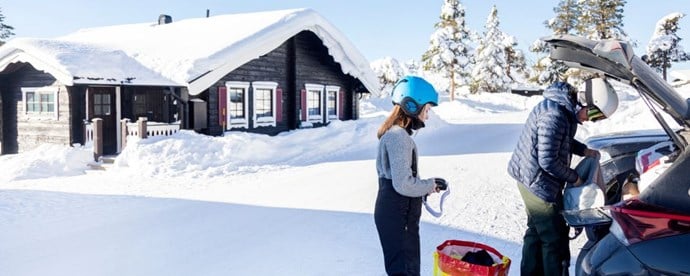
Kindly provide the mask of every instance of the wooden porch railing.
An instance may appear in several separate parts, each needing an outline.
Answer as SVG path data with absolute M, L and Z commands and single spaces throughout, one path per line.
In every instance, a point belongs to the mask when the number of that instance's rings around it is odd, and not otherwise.
M 84 145 L 89 145 L 93 143 L 93 139 L 94 139 L 93 135 L 94 133 L 93 124 L 90 122 L 86 120 L 84 122 Z
M 118 152 L 125 148 L 127 139 L 130 136 L 138 137 L 145 140 L 147 137 L 162 136 L 169 136 L 177 133 L 180 129 L 180 122 L 170 123 L 150 122 L 149 123 L 145 117 L 142 117 L 136 122 L 130 124 L 129 119 L 121 119 L 121 134 L 122 140 L 121 147 Z M 94 146 L 94 142 L 94 140 L 99 140 L 93 135 L 98 135 L 94 130 L 94 123 L 84 120 L 84 146 Z M 100 153 L 95 155 L 96 162 L 100 156 Z M 100 152 L 94 147 L 94 152 Z
M 124 124 L 127 126 L 126 129 L 127 136 L 134 136 L 142 138 L 157 136 L 169 136 L 176 133 L 180 130 L 180 122 L 170 124 L 157 122 L 149 122 L 145 121 L 145 128 L 146 136 L 139 135 L 143 128 L 139 126 L 141 121 L 134 123 L 129 123 L 129 119 L 123 119 L 128 121 Z

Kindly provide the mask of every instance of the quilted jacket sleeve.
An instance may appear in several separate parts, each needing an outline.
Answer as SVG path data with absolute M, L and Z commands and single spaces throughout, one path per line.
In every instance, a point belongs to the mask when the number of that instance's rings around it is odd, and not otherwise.
M 584 156 L 585 154 L 585 149 L 587 149 L 587 146 L 580 142 L 574 139 L 573 138 L 572 144 L 573 142 L 572 151 L 573 153 L 580 156 Z
M 569 138 L 567 133 L 569 128 L 566 115 L 558 110 L 551 110 L 544 112 L 537 124 L 537 153 L 539 166 L 546 172 L 559 179 L 569 182 L 575 182 L 578 176 L 576 172 L 568 166 L 568 161 L 559 159 L 559 152 L 565 140 Z

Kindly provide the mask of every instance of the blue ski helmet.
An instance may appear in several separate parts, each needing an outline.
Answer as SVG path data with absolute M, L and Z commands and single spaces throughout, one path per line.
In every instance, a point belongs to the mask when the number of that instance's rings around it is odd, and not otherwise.
M 410 116 L 414 117 L 418 116 L 425 104 L 429 103 L 434 106 L 438 106 L 438 94 L 432 85 L 421 77 L 411 76 L 406 76 L 398 81 L 395 85 L 392 92 L 392 100 L 393 104 L 400 105 L 404 113 Z

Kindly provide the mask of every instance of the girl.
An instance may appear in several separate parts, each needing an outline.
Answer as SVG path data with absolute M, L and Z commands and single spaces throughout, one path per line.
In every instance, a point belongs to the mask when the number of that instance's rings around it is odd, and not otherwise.
M 428 118 L 428 112 L 432 105 L 436 107 L 438 100 L 438 95 L 432 85 L 422 78 L 411 76 L 407 76 L 399 81 L 392 90 L 393 111 L 379 129 L 377 135 L 379 139 L 378 154 L 376 163 L 379 180 L 379 187 L 374 212 L 375 222 L 383 251 L 386 271 L 389 275 L 420 275 L 420 252 L 419 225 L 421 213 L 422 197 L 430 193 L 446 189 L 447 185 L 444 179 L 438 178 L 421 179 L 417 172 L 417 150 L 415 142 L 410 136 L 414 131 L 424 127 L 424 123 Z

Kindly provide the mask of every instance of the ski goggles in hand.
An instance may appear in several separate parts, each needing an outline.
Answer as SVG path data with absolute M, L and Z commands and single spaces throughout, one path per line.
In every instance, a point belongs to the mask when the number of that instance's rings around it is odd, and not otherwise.
M 588 107 L 587 108 L 587 116 L 589 121 L 595 122 L 606 118 L 606 115 L 602 112 L 595 106 L 590 106 Z

